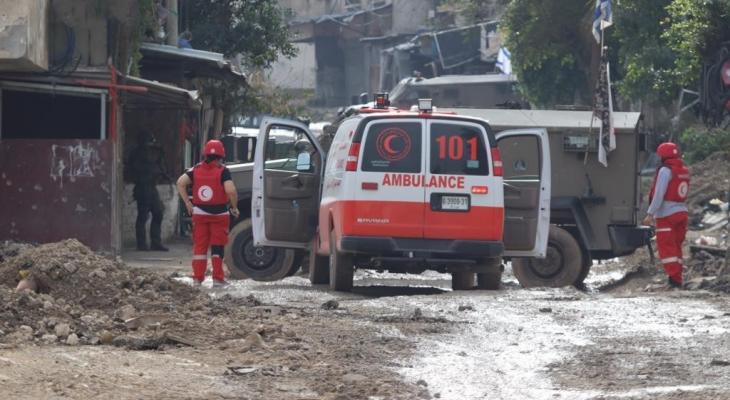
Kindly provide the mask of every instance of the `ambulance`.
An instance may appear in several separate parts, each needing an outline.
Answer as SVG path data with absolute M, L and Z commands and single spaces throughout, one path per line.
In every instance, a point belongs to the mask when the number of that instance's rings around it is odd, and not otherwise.
M 252 190 L 252 224 L 255 245 L 309 250 L 309 278 L 313 284 L 328 284 L 335 291 L 351 291 L 356 268 L 406 273 L 419 273 L 429 270 L 451 273 L 453 290 L 496 289 L 500 286 L 503 257 L 545 257 L 550 225 L 550 151 L 547 133 L 543 128 L 494 131 L 484 119 L 435 111 L 429 99 L 418 100 L 418 106 L 406 111 L 390 107 L 385 96 L 379 95 L 372 106 L 364 107 L 340 123 L 327 154 L 305 124 L 269 117 L 262 122 L 255 150 Z M 281 136 L 285 130 L 291 137 L 291 148 L 286 151 L 269 152 L 273 135 Z

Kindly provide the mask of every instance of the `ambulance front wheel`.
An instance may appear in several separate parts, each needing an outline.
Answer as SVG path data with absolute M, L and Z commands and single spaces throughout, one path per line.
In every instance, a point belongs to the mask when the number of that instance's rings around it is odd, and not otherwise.
M 333 230 L 330 234 L 329 278 L 329 285 L 332 290 L 344 292 L 351 292 L 353 287 L 354 271 L 354 264 L 352 255 L 340 252 L 337 248 L 337 241 Z
M 329 276 L 329 258 L 325 256 L 321 256 L 316 253 L 319 246 L 319 240 L 315 237 L 312 241 L 310 246 L 309 255 L 308 276 L 310 281 L 313 285 L 318 284 L 329 284 L 330 281 Z
M 252 279 L 258 281 L 273 281 L 282 279 L 289 276 L 299 268 L 302 254 L 293 249 L 273 247 L 258 247 L 254 246 L 250 219 L 246 219 L 234 226 L 229 233 L 229 239 L 224 251 L 224 261 L 228 268 L 230 277 L 234 279 Z
M 520 284 L 525 288 L 536 287 L 563 287 L 573 285 L 580 276 L 583 269 L 583 256 L 580 246 L 573 236 L 565 230 L 551 225 L 549 233 L 547 250 L 545 259 L 529 258 L 512 258 L 512 264 L 513 272 Z

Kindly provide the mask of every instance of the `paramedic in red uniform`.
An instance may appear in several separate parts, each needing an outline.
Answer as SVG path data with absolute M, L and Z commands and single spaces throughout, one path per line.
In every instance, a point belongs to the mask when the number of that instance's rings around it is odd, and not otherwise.
M 225 151 L 222 143 L 217 140 L 210 140 L 204 147 L 204 160 L 186 171 L 177 181 L 178 192 L 186 206 L 188 213 L 192 215 L 193 231 L 193 258 L 192 262 L 193 278 L 196 283 L 201 283 L 204 279 L 207 268 L 207 255 L 209 246 L 211 250 L 213 285 L 218 286 L 225 284 L 225 279 L 223 267 L 224 247 L 227 243 L 230 220 L 230 214 L 237 218 L 239 214 L 237 207 L 237 193 L 231 177 L 230 171 L 222 164 L 222 160 L 225 156 Z M 192 201 L 188 198 L 187 187 L 192 184 Z
M 688 210 L 685 203 L 689 190 L 689 171 L 680 158 L 679 148 L 673 143 L 667 142 L 658 146 L 657 153 L 661 158 L 662 166 L 657 170 L 649 197 L 650 203 L 644 223 L 646 225 L 656 225 L 656 239 L 660 259 L 668 276 L 668 283 L 670 287 L 681 288 L 683 282 L 682 245 L 685 239 L 688 222 Z

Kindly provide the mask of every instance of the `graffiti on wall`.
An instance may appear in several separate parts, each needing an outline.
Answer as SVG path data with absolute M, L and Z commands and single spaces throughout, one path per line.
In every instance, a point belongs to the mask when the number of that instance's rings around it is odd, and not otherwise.
M 95 176 L 95 172 L 101 167 L 101 161 L 97 149 L 89 145 L 80 144 L 76 145 L 55 145 L 51 146 L 51 166 L 50 177 L 55 182 L 60 182 L 61 188 L 65 177 L 71 182 L 75 182 L 77 178 L 90 178 Z

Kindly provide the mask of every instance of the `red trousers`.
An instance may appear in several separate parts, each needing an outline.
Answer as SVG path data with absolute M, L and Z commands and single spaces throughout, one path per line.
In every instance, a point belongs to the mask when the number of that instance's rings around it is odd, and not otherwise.
M 656 240 L 658 249 L 659 257 L 669 278 L 680 285 L 683 281 L 682 274 L 683 270 L 682 257 L 682 245 L 684 241 L 687 230 L 688 220 L 688 212 L 679 212 L 663 218 L 656 218 Z
M 230 214 L 218 215 L 202 215 L 194 214 L 192 218 L 193 258 L 192 263 L 193 277 L 196 281 L 203 282 L 207 268 L 207 254 L 210 246 L 223 246 L 227 244 L 230 219 Z M 213 270 L 212 275 L 214 280 L 222 281 L 226 278 L 223 269 L 223 260 L 219 254 L 213 254 L 212 259 L 212 264 Z

